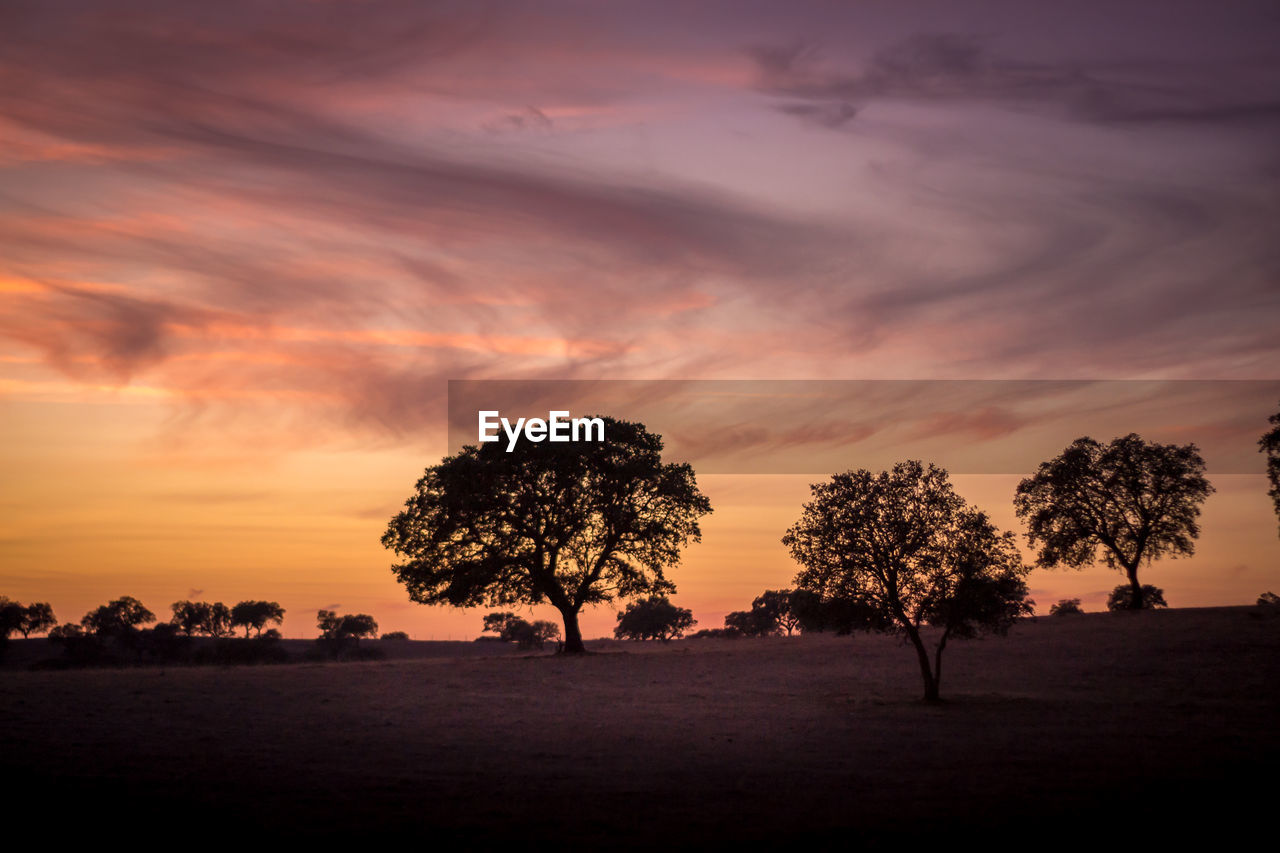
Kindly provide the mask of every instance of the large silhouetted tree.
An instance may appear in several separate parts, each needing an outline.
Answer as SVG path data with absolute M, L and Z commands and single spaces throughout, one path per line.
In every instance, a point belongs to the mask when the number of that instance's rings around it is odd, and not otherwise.
M 617 624 L 613 633 L 617 639 L 644 640 L 656 639 L 666 642 L 680 637 L 696 623 L 691 610 L 675 606 L 666 595 L 653 595 L 628 603 L 624 611 L 617 614 Z
M 1278 519 L 1280 516 L 1280 411 L 1269 417 L 1269 422 L 1273 425 L 1272 429 L 1263 435 L 1259 441 L 1259 450 L 1267 455 L 1267 474 L 1271 487 L 1268 493 L 1272 499 Z
M 1138 579 L 1138 567 L 1162 556 L 1192 555 L 1199 528 L 1200 505 L 1214 490 L 1204 475 L 1205 464 L 1194 444 L 1180 446 L 1149 443 L 1132 433 L 1104 445 L 1088 437 L 1077 439 L 1057 457 L 1040 465 L 1035 475 L 1020 482 L 1015 497 L 1016 513 L 1027 522 L 1029 544 L 1039 547 L 1038 564 L 1045 567 L 1064 565 L 1078 568 L 1093 562 L 1100 547 L 1106 564 L 1125 573 L 1130 587 L 1130 608 L 1142 609 L 1142 587 Z
M 951 486 L 945 470 L 909 460 L 877 475 L 862 469 L 834 475 L 829 482 L 811 486 L 813 499 L 805 505 L 800 519 L 782 539 L 802 568 L 795 580 L 797 590 L 807 590 L 826 599 L 852 602 L 880 617 L 865 624 L 905 635 L 916 651 L 927 701 L 939 700 L 942 654 L 951 637 L 971 637 L 983 632 L 1004 633 L 1016 618 L 1032 613 L 1024 579 L 1028 571 L 1020 557 L 1012 534 L 997 531 L 985 514 L 967 505 Z M 936 626 L 931 656 L 924 625 Z
M 577 617 L 584 606 L 632 596 L 675 592 L 664 571 L 678 564 L 682 548 L 690 541 L 701 541 L 697 518 L 711 511 L 708 499 L 699 492 L 691 466 L 661 462 L 662 441 L 641 424 L 605 418 L 603 442 L 519 442 L 510 450 L 501 442 L 470 446 L 426 470 L 404 510 L 392 519 L 381 542 L 406 560 L 392 567 L 413 601 L 465 606 L 551 603 L 564 620 L 566 653 L 585 653 Z

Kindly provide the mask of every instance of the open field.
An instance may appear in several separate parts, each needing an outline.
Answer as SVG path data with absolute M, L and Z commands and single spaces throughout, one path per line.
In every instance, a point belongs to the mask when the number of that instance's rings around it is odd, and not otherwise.
M 476 644 L 431 644 L 430 654 L 371 662 L 243 667 L 0 672 L 0 749 L 7 778 L 23 782 L 6 804 L 18 817 L 38 805 L 75 818 L 40 833 L 56 843 L 106 817 L 142 832 L 180 825 L 236 843 L 239 830 L 260 827 L 283 836 L 401 835 L 488 845 L 531 836 L 555 836 L 578 844 L 630 847 L 783 839 L 789 844 L 890 846 L 902 833 L 921 839 L 994 829 L 999 845 L 1067 837 L 1086 843 L 1116 818 L 1135 838 L 1211 831 L 1223 841 L 1273 813 L 1280 748 L 1280 618 L 1262 618 L 1254 607 L 1049 617 L 1017 626 L 1008 638 L 954 643 L 944 655 L 943 706 L 925 706 L 912 651 L 891 638 L 872 636 L 616 644 L 583 659 L 475 651 Z

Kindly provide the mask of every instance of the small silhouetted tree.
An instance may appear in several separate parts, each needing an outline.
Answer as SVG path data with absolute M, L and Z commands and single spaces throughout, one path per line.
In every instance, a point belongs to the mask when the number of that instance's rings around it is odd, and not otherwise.
M 1269 607 L 1280 607 L 1280 597 L 1272 592 L 1268 591 L 1259 596 L 1256 602 L 1258 606 Z
M 1029 570 L 1022 561 L 1012 535 L 998 531 L 985 514 L 969 506 L 952 488 L 944 469 L 908 460 L 879 475 L 863 469 L 834 475 L 829 482 L 811 485 L 813 499 L 805 505 L 800 519 L 782 538 L 801 568 L 794 585 L 829 599 L 856 602 L 879 613 L 884 630 L 903 634 L 916 651 L 927 701 L 939 700 L 942 654 L 950 638 L 1006 632 L 1016 619 L 1033 611 L 1024 579 Z M 926 624 L 938 628 L 931 656 L 923 629 Z
M 604 417 L 604 441 L 576 442 L 520 441 L 510 450 L 503 441 L 468 447 L 425 471 L 403 511 L 391 519 L 381 542 L 405 560 L 392 568 L 415 602 L 461 606 L 551 603 L 563 617 L 566 653 L 585 653 L 578 621 L 582 607 L 640 595 L 671 593 L 676 589 L 664 572 L 678 563 L 685 544 L 700 541 L 699 517 L 711 511 L 710 503 L 698 489 L 690 465 L 662 463 L 662 440 L 640 424 Z
M 1142 609 L 1142 587 L 1138 579 L 1138 567 L 1162 556 L 1192 555 L 1199 528 L 1200 505 L 1214 490 L 1204 476 L 1205 464 L 1194 444 L 1180 446 L 1149 443 L 1132 433 L 1105 445 L 1086 437 L 1075 440 L 1061 455 L 1040 465 L 1036 474 L 1018 484 L 1014 508 L 1028 526 L 1027 537 L 1032 547 L 1039 546 L 1038 564 L 1047 568 L 1062 565 L 1079 568 L 1094 561 L 1100 548 L 1106 563 L 1128 576 L 1131 608 Z
M 21 630 L 26 616 L 26 610 L 19 602 L 13 601 L 4 596 L 0 596 L 0 657 L 3 657 L 9 641 L 10 635 Z
M 138 627 L 156 620 L 156 616 L 136 599 L 129 596 L 123 596 L 91 611 L 82 618 L 81 625 L 88 631 L 105 638 L 126 639 L 136 633 Z
M 840 635 L 848 635 L 856 631 L 882 631 L 887 629 L 889 624 L 884 615 L 873 605 L 862 599 L 850 598 L 826 597 L 810 590 L 796 589 L 791 592 L 791 610 L 801 633 L 817 633 L 830 631 Z
M 322 637 L 336 639 L 376 637 L 378 632 L 376 622 L 372 616 L 365 614 L 352 614 L 340 615 L 333 611 L 319 610 L 317 616 L 317 624 L 321 632 Z
M 690 610 L 676 606 L 664 595 L 654 595 L 629 603 L 623 612 L 617 614 L 617 625 L 614 630 L 615 638 L 641 641 L 654 639 L 666 642 L 683 636 L 696 622 Z
M 26 609 L 26 615 L 21 629 L 25 639 L 33 633 L 38 634 L 54 627 L 57 623 L 51 604 L 44 602 L 29 604 Z
M 232 612 L 221 602 L 204 602 L 180 601 L 170 605 L 173 615 L 170 621 L 177 629 L 188 636 L 203 635 L 218 638 L 229 635 L 232 621 Z
M 255 631 L 257 636 L 261 636 L 266 625 L 270 623 L 281 624 L 284 617 L 285 611 L 278 603 L 270 601 L 241 601 L 231 609 L 231 619 L 230 623 L 232 627 L 244 627 L 246 639 L 251 628 Z
M 752 611 L 758 614 L 761 622 L 767 622 L 773 626 L 770 633 L 780 633 L 785 630 L 787 635 L 791 636 L 794 630 L 799 627 L 799 619 L 793 612 L 792 603 L 793 590 L 767 590 L 752 601 Z
M 1078 615 L 1084 612 L 1081 607 L 1082 601 L 1079 597 L 1071 599 L 1063 599 L 1050 606 L 1049 613 L 1052 616 L 1057 616 Z
M 542 648 L 546 642 L 560 639 L 560 628 L 552 622 L 541 620 L 530 622 L 510 612 L 498 612 L 486 615 L 483 619 L 484 631 L 496 633 L 500 640 L 515 643 L 521 648 Z
M 745 637 L 759 637 L 768 636 L 778 633 L 777 622 L 766 612 L 754 610 L 744 611 L 735 611 L 725 615 L 724 622 L 725 628 Z
M 372 638 L 378 636 L 378 626 L 373 617 L 366 614 L 352 614 L 340 615 L 333 611 L 319 610 L 317 614 L 317 625 L 321 633 L 317 640 L 318 647 L 331 657 L 340 657 L 353 652 L 358 648 L 359 640 L 365 637 Z
M 1267 474 L 1270 484 L 1269 494 L 1273 501 L 1277 517 L 1280 518 L 1280 411 L 1269 417 L 1269 422 L 1273 427 L 1259 439 L 1259 450 L 1267 455 Z
M 380 639 L 384 641 L 394 641 L 398 642 L 403 641 L 408 641 L 410 638 L 407 632 L 401 631 L 394 631 L 381 634 Z
M 1126 583 L 1114 588 L 1109 595 L 1106 604 L 1108 611 L 1118 611 L 1138 609 L 1147 610 L 1168 607 L 1162 589 L 1150 584 L 1142 584 L 1140 604 L 1138 608 L 1134 608 L 1132 601 L 1131 589 Z

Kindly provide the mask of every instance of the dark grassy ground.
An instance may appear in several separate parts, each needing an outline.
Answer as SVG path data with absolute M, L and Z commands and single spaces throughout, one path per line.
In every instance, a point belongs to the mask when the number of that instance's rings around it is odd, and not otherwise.
M 217 832 L 219 837 L 362 837 L 494 847 L 530 837 L 555 837 L 574 847 L 704 846 L 718 842 L 799 846 L 896 848 L 900 839 L 951 843 L 978 836 L 980 846 L 1213 837 L 1224 844 L 1275 813 L 1280 750 L 1280 618 L 1262 618 L 1254 607 L 1041 618 L 1017 627 L 1008 638 L 954 644 L 944 656 L 943 705 L 925 706 L 912 651 L 889 638 L 870 636 L 607 645 L 604 652 L 577 660 L 493 650 L 478 658 L 475 644 L 411 644 L 388 661 L 274 666 L 0 672 L 0 753 L 7 778 L 23 780 L 5 799 L 15 816 L 51 807 L 74 818 L 55 828 L 54 841 L 110 822 L 160 832 Z

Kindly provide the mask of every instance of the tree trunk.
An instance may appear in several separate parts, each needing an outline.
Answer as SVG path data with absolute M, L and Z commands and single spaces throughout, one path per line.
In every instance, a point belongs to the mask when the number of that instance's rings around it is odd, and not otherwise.
M 1135 610 L 1141 610 L 1143 606 L 1143 600 L 1142 589 L 1137 577 L 1137 565 L 1126 568 L 1127 573 L 1130 584 L 1130 609 Z
M 562 609 L 561 611 L 564 622 L 565 632 L 565 639 L 562 651 L 565 654 L 585 654 L 586 651 L 578 623 L 578 611 L 574 609 Z
M 914 630 L 907 632 L 916 650 L 924 684 L 924 702 L 940 702 L 938 681 L 930 666 L 929 655 L 918 632 Z

